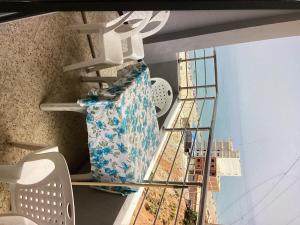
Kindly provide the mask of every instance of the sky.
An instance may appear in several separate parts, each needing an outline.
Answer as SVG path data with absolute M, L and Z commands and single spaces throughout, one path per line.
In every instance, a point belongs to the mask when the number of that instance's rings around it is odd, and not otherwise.
M 221 191 L 215 195 L 216 199 L 220 223 L 228 225 L 295 225 L 300 224 L 300 160 L 296 161 L 300 155 L 300 37 L 291 37 L 220 47 L 216 48 L 219 85 L 219 93 L 217 117 L 215 131 L 215 138 L 232 138 L 234 147 L 241 152 L 242 177 L 228 177 L 222 178 Z

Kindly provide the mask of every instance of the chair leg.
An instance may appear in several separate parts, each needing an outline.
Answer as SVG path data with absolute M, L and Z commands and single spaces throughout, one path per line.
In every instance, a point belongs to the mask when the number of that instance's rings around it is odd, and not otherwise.
M 107 68 L 108 68 L 112 67 L 117 66 L 122 64 L 114 63 L 115 64 L 109 63 L 102 63 L 86 68 L 86 72 L 89 73 L 101 70 Z
M 91 77 L 81 76 L 80 80 L 82 81 L 80 82 L 97 82 L 98 83 L 103 81 L 101 77 Z
M 34 152 L 36 154 L 40 154 L 54 152 L 59 152 L 58 146 L 48 146 L 46 147 L 41 149 Z
M 68 111 L 84 113 L 86 112 L 86 108 L 79 105 L 80 104 L 74 103 L 43 103 L 41 104 L 40 105 L 40 109 L 43 111 Z
M 0 182 L 12 183 L 16 183 L 17 181 L 20 177 L 22 168 L 17 164 L 17 165 L 0 165 Z
M 36 150 L 40 150 L 47 147 L 47 145 L 37 144 L 31 144 L 20 142 L 11 142 L 8 144 L 10 144 L 15 147 L 19 148 L 24 149 L 35 151 Z
M 104 82 L 110 84 L 116 81 L 117 79 L 117 77 L 91 77 L 81 76 L 81 81 L 84 82 Z
M 63 72 L 67 72 L 76 70 L 85 69 L 90 68 L 88 67 L 93 67 L 95 64 L 90 61 L 86 61 L 82 62 L 76 63 L 69 65 L 63 67 Z
M 71 180 L 74 181 L 90 181 L 92 180 L 92 176 L 91 171 L 90 173 L 82 174 L 74 174 L 69 176 L 71 176 Z
M 74 25 L 66 27 L 66 30 L 75 30 L 79 32 L 80 33 L 86 34 L 99 33 L 101 29 L 101 27 L 97 24 L 82 24 L 78 25 Z
M 102 59 L 98 58 L 94 58 L 94 59 L 89 60 L 77 63 L 76 63 L 63 67 L 63 72 L 73 71 L 76 70 L 85 69 L 91 72 L 98 70 L 115 66 L 120 64 L 112 64 L 104 63 Z

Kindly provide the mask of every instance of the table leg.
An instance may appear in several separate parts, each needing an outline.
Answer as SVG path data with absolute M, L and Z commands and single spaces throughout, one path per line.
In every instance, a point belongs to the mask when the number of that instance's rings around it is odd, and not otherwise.
M 104 82 L 110 84 L 116 81 L 117 79 L 117 77 L 90 77 L 82 76 L 81 79 L 82 82 Z
M 54 145 L 36 144 L 32 143 L 16 142 L 10 142 L 9 144 L 14 147 L 28 150 L 33 151 L 35 151 L 36 154 L 39 154 L 53 152 L 59 152 L 59 151 L 58 147 Z
M 86 112 L 86 108 L 79 105 L 80 104 L 74 103 L 43 103 L 41 104 L 40 105 L 40 109 L 43 111 L 70 111 L 84 113 Z
M 89 60 L 76 63 L 69 65 L 63 67 L 63 72 L 66 72 L 71 71 L 84 69 L 90 72 L 96 71 L 102 69 L 108 68 L 120 65 L 119 63 L 110 63 L 104 62 L 104 60 L 103 59 L 98 57 L 99 58 L 94 58 Z
M 96 83 L 100 82 L 103 82 L 103 78 L 101 77 L 93 77 L 81 76 L 81 81 L 84 82 L 98 82 Z
M 71 180 L 75 182 L 76 181 L 91 181 L 93 180 L 91 172 L 90 173 L 82 174 L 73 174 L 69 176 L 71 176 Z

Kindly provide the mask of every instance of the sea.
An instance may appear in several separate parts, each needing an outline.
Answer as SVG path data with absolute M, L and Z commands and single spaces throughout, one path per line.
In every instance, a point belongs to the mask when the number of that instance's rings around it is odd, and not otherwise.
M 198 86 L 211 85 L 215 84 L 215 77 L 214 58 L 210 58 L 202 59 L 205 57 L 210 57 L 214 55 L 214 48 L 206 48 L 208 49 L 203 49 L 187 51 L 187 59 L 193 59 L 197 58 L 197 60 L 192 60 L 188 62 L 188 66 L 190 67 L 192 84 L 188 85 Z M 201 116 L 200 121 L 200 127 L 209 127 L 211 123 L 213 111 L 213 105 L 214 101 L 210 100 L 196 100 L 196 107 L 198 112 Z M 216 95 L 216 91 L 214 87 L 206 88 L 195 88 L 192 90 L 193 96 L 197 98 L 212 97 Z M 197 135 L 197 142 L 203 141 L 203 139 L 207 141 L 208 137 L 208 132 L 198 132 L 198 136 L 194 131 L 193 136 L 194 139 Z M 198 121 L 193 121 L 191 125 L 193 127 L 197 127 Z

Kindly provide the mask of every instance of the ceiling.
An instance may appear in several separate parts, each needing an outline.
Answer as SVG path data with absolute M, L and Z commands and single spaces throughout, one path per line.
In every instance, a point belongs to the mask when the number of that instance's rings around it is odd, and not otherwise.
M 157 35 L 176 32 L 180 31 L 187 30 L 204 27 L 212 26 L 229 23 L 245 21 L 249 20 L 265 18 L 268 17 L 284 15 L 284 14 L 299 13 L 300 10 L 197 10 L 193 11 L 171 11 L 171 13 L 167 23 L 157 34 Z

